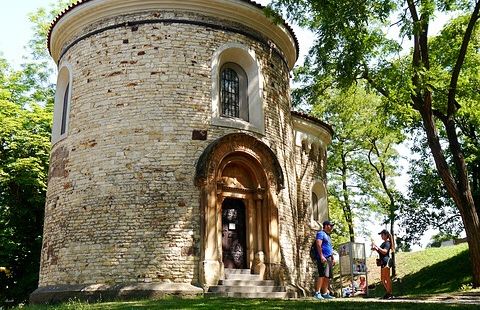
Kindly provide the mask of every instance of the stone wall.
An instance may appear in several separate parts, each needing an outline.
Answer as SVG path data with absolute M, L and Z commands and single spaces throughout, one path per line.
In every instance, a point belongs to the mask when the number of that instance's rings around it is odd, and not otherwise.
M 211 82 L 211 57 L 218 47 L 228 42 L 237 42 L 254 50 L 264 74 L 265 136 L 249 133 L 267 144 L 277 156 L 286 176 L 286 188 L 280 192 L 278 203 L 283 260 L 287 275 L 295 273 L 294 258 L 298 249 L 293 241 L 297 235 L 291 223 L 295 220 L 296 183 L 288 82 L 288 69 L 278 53 L 250 36 L 187 23 L 149 23 L 133 26 L 116 27 L 97 33 L 89 32 L 101 27 L 129 21 L 174 16 L 212 22 L 212 17 L 180 13 L 154 12 L 124 16 L 87 27 L 77 38 L 62 57 L 59 65 L 69 64 L 73 77 L 68 136 L 53 146 L 48 188 L 40 280 L 40 286 L 63 284 L 153 282 L 198 283 L 200 224 L 200 197 L 193 181 L 196 160 L 211 141 L 239 129 L 210 126 Z M 192 140 L 192 130 L 207 130 L 207 140 Z

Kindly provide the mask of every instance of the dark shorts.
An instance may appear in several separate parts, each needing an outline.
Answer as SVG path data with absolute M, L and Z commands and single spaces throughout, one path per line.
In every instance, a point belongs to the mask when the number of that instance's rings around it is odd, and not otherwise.
M 326 263 L 322 263 L 320 259 L 317 259 L 317 265 L 319 276 L 319 277 L 323 277 L 332 278 L 333 276 L 333 260 L 332 256 L 328 256 L 330 257 L 327 257 L 327 261 Z
M 389 256 L 385 256 L 381 258 L 381 268 L 390 267 L 391 267 L 390 264 L 391 266 L 391 261 L 389 260 L 391 260 Z

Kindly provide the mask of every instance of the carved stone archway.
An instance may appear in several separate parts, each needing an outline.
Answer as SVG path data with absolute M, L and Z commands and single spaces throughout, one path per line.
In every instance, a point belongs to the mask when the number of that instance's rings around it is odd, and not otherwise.
M 274 271 L 278 269 L 280 259 L 277 196 L 278 192 L 283 188 L 283 172 L 275 155 L 267 145 L 253 137 L 246 134 L 229 134 L 211 143 L 202 154 L 197 163 L 195 181 L 201 192 L 201 239 L 200 280 L 201 284 L 206 287 L 217 284 L 219 279 L 223 276 L 222 247 L 222 205 L 225 199 L 237 199 L 242 201 L 245 207 L 246 219 L 246 257 L 247 267 L 251 268 L 255 253 L 262 251 L 265 255 L 266 271 L 266 277 L 273 278 Z

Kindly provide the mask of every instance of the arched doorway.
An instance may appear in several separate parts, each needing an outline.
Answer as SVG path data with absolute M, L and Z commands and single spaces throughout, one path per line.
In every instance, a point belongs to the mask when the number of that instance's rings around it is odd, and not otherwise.
M 204 286 L 216 285 L 223 274 L 224 268 L 251 268 L 255 254 L 261 251 L 264 255 L 267 272 L 277 269 L 280 263 L 280 255 L 277 198 L 278 192 L 283 186 L 283 174 L 275 154 L 262 142 L 246 134 L 232 134 L 223 137 L 211 143 L 206 149 L 198 161 L 195 181 L 201 192 L 201 228 L 202 242 L 201 246 L 200 281 Z M 237 213 L 236 218 L 226 218 L 229 209 L 233 213 Z M 236 250 L 232 251 L 232 244 L 234 239 L 238 239 L 235 243 Z M 244 226 L 239 228 L 243 231 L 238 231 L 237 225 Z M 232 240 L 228 240 L 229 234 Z M 233 257 L 240 254 L 241 257 Z

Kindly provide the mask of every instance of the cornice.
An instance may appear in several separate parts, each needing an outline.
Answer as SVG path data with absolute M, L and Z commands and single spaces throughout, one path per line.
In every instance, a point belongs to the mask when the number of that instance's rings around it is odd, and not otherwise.
M 82 0 L 69 7 L 54 20 L 48 34 L 48 48 L 53 59 L 58 62 L 66 43 L 72 41 L 76 36 L 81 35 L 81 31 L 87 26 L 116 16 L 155 10 L 178 10 L 191 13 L 196 13 L 227 20 L 244 25 L 257 31 L 270 40 L 284 53 L 288 66 L 292 69 L 298 56 L 298 42 L 290 27 L 285 24 L 274 24 L 264 13 L 261 5 L 249 0 L 184 0 L 180 1 L 170 0 Z
M 315 119 L 312 117 L 307 118 L 302 114 L 292 112 L 292 116 L 293 124 L 294 129 L 301 132 L 313 137 L 317 138 L 324 142 L 327 146 L 331 142 L 332 138 L 333 132 L 332 128 L 327 124 Z

